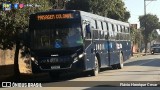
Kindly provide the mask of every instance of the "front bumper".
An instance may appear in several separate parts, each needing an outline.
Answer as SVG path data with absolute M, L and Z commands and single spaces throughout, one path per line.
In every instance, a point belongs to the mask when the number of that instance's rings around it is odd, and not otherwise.
M 35 68 L 36 66 L 39 70 L 39 71 L 43 72 L 54 71 L 83 71 L 85 68 L 84 60 L 83 58 L 75 60 L 74 61 L 75 57 L 74 59 L 72 58 L 64 57 L 66 58 L 60 58 L 62 59 L 58 58 L 58 59 L 59 60 L 55 59 L 54 60 L 50 58 L 51 59 L 47 58 L 43 58 L 39 59 L 37 65 L 35 62 Z

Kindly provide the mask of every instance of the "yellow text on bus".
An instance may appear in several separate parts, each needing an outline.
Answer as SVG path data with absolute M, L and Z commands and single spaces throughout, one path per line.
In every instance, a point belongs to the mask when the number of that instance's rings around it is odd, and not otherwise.
M 39 20 L 48 20 L 61 19 L 68 19 L 73 18 L 72 14 L 54 14 L 52 15 L 38 15 L 37 18 Z

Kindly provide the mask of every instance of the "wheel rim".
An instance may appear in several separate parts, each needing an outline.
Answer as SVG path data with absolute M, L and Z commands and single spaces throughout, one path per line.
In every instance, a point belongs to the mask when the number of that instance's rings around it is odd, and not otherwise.
M 120 68 L 123 68 L 124 64 L 123 66 L 123 57 L 121 52 L 120 57 Z
M 97 76 L 99 72 L 99 66 L 97 58 L 95 56 L 95 69 L 94 70 L 95 76 Z

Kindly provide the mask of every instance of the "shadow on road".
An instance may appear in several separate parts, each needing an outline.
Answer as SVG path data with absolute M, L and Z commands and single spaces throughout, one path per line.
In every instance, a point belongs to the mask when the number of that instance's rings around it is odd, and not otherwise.
M 10 79 L 11 75 L 12 77 L 14 72 L 13 68 L 13 64 L 9 64 L 11 65 L 0 65 L 0 73 L 1 71 L 0 76 L 0 83 L 1 81 L 5 81 L 9 79 Z
M 82 89 L 85 90 L 159 90 L 159 87 L 103 87 L 95 86 L 97 87 L 86 88 L 88 89 Z
M 3 75 L 7 75 L 13 73 L 13 64 L 9 64 L 11 65 L 0 65 L 0 73 L 1 71 L 0 76 Z
M 30 82 L 35 83 L 33 82 L 38 83 L 43 83 L 41 84 L 46 83 L 60 82 L 70 80 L 77 78 L 87 77 L 88 75 L 85 74 L 87 73 L 65 73 L 59 76 L 61 77 L 59 78 L 52 79 L 49 75 L 48 73 L 33 74 L 21 73 L 19 81 L 15 80 L 13 76 L 13 73 L 7 73 L 9 74 L 1 75 L 0 78 L 0 82 Z
M 137 60 L 129 62 L 124 63 L 124 66 L 147 66 L 156 67 L 160 67 L 160 59 L 159 58 L 155 58 L 153 59 L 141 60 Z
M 49 75 L 47 74 L 49 73 L 35 74 L 30 74 L 22 73 L 20 77 L 20 82 L 37 82 L 44 83 L 59 82 L 63 81 L 72 80 L 76 78 L 88 77 L 86 76 L 89 76 L 85 73 L 66 73 L 62 74 L 60 78 L 56 79 L 51 79 Z M 139 60 L 135 60 L 128 62 L 125 63 L 124 66 L 145 66 L 156 67 L 160 67 L 160 59 L 158 58 L 154 58 L 156 59 Z M 13 65 L 3 65 L 5 66 L 0 66 L 0 72 L 1 70 L 0 77 L 0 81 L 14 81 L 14 78 L 12 77 L 13 73 Z M 120 71 L 122 70 L 118 71 L 119 72 L 154 72 L 153 70 L 151 71 L 147 70 L 149 71 L 142 71 L 144 70 L 138 71 Z M 103 73 L 103 71 L 112 70 L 112 68 L 106 68 L 108 69 L 103 69 L 102 68 L 101 73 Z M 149 75 L 155 75 L 151 73 L 152 74 L 146 74 Z M 135 75 L 133 74 L 126 74 L 129 75 Z M 140 75 L 145 75 L 143 74 L 137 74 Z M 125 74 L 120 74 L 123 75 Z M 115 72 L 117 72 L 116 70 Z

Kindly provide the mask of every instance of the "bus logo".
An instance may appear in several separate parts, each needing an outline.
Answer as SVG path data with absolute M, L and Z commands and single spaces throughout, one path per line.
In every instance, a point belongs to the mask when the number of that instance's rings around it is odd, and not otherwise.
M 11 10 L 11 4 L 9 3 L 10 4 L 4 3 L 3 4 L 3 10 L 8 11 L 6 10 Z

